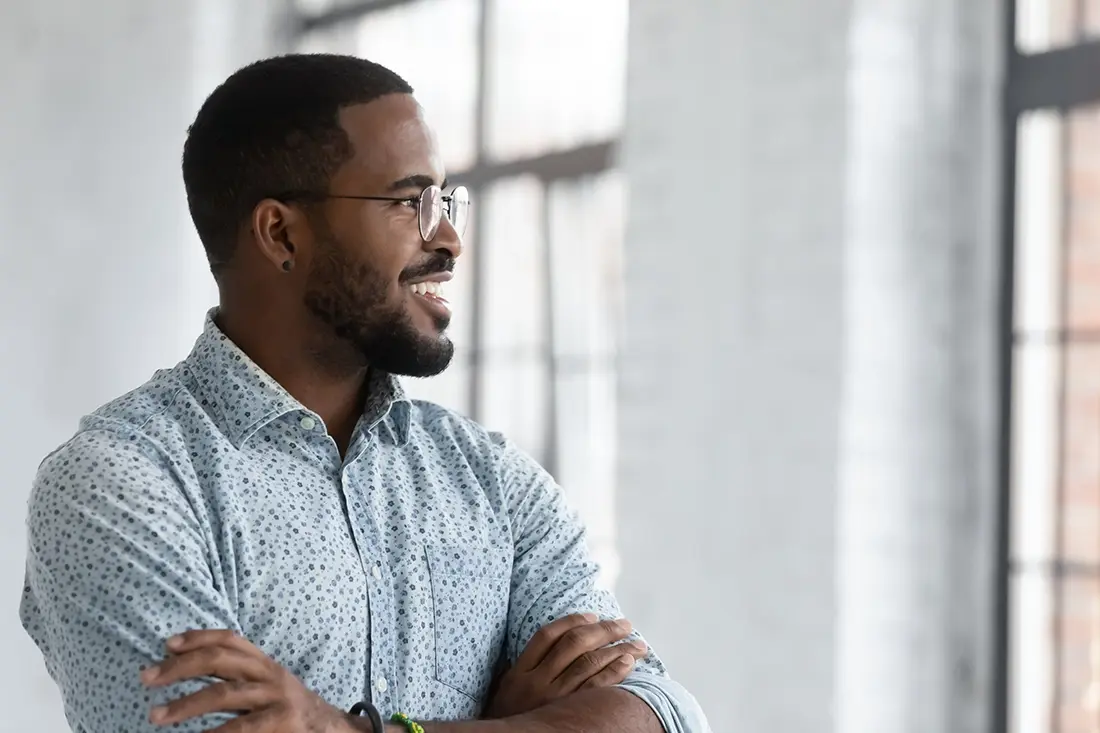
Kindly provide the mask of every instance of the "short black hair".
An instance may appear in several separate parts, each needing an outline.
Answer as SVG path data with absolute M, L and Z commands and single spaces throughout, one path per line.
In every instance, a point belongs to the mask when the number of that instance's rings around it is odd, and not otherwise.
M 291 191 L 326 191 L 333 172 L 355 153 L 337 118 L 342 107 L 369 102 L 391 93 L 412 93 L 412 87 L 396 73 L 374 62 L 351 56 L 327 54 L 291 54 L 258 61 L 235 72 L 207 97 L 189 131 L 183 150 L 182 170 L 190 213 L 215 277 L 233 255 L 240 225 L 263 198 Z

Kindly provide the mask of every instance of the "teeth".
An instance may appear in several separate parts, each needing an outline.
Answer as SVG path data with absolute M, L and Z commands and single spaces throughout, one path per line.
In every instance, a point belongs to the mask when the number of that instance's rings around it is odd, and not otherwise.
M 442 283 L 435 281 L 428 281 L 410 285 L 410 289 L 416 294 L 421 295 L 430 294 L 438 296 L 442 293 Z

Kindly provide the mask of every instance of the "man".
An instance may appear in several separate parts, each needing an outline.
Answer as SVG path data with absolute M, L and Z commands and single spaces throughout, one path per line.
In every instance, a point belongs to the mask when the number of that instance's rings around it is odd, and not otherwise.
M 612 595 L 597 588 L 582 528 L 550 477 L 510 442 L 447 410 L 405 398 L 393 375 L 429 376 L 445 369 L 452 355 L 444 287 L 458 259 L 469 200 L 464 189 L 448 190 L 436 145 L 407 84 L 390 70 L 357 58 L 321 55 L 272 58 L 237 71 L 205 101 L 184 145 L 183 170 L 190 209 L 219 287 L 220 301 L 188 359 L 84 419 L 77 434 L 42 463 L 30 501 L 28 571 L 21 616 L 63 692 L 68 719 L 75 731 L 217 730 L 226 733 L 348 733 L 382 728 L 376 712 L 405 714 L 430 733 L 509 731 L 709 731 L 701 710 L 622 620 Z M 419 728 L 399 717 L 384 729 Z M 355 719 L 347 711 L 358 702 L 369 714 Z M 490 691 L 498 661 L 508 668 Z

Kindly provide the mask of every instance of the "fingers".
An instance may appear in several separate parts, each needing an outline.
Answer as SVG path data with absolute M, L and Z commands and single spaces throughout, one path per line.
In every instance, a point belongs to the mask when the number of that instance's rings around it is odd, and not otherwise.
M 253 682 L 243 682 L 234 680 L 211 685 L 195 693 L 153 709 L 150 715 L 150 721 L 159 725 L 170 725 L 211 713 L 226 712 L 251 711 L 274 702 L 271 687 Z
M 563 694 L 569 694 L 579 689 L 594 678 L 600 680 L 593 686 L 606 686 L 610 684 L 619 684 L 633 668 L 636 660 L 644 657 L 648 652 L 647 646 L 641 641 L 624 643 L 587 652 L 578 657 L 557 679 L 557 687 Z M 602 681 L 607 679 L 614 679 L 609 684 Z
M 572 629 L 598 621 L 598 617 L 594 614 L 572 614 L 553 621 L 540 629 L 534 634 L 515 664 L 515 669 L 520 672 L 527 672 L 533 669 L 541 663 L 549 651 L 561 637 Z
M 610 687 L 622 683 L 633 670 L 637 659 L 627 653 L 616 658 L 608 665 L 591 677 L 581 685 L 579 689 L 603 688 Z
M 547 654 L 541 665 L 551 679 L 556 678 L 575 661 L 585 654 L 626 638 L 632 631 L 632 624 L 626 618 L 614 621 L 608 620 L 573 628 L 565 633 Z
M 269 708 L 236 718 L 208 732 L 211 733 L 278 733 L 285 730 L 285 721 L 280 719 L 280 711 L 276 708 Z
M 142 681 L 149 686 L 164 686 L 184 680 L 202 677 L 216 677 L 226 680 L 251 681 L 261 681 L 270 676 L 269 663 L 266 657 L 258 657 L 227 646 L 208 646 L 185 652 L 168 658 L 157 665 L 146 669 L 141 673 Z

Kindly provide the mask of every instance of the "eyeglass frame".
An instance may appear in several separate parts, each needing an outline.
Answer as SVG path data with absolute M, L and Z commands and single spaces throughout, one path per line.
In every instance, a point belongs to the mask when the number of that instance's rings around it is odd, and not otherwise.
M 280 195 L 269 197 L 277 200 L 308 199 L 323 199 L 381 201 L 414 204 L 421 236 L 425 242 L 431 242 L 438 233 L 439 227 L 444 217 L 454 226 L 451 214 L 455 193 L 462 189 L 466 194 L 466 203 L 468 208 L 471 204 L 469 190 L 466 186 L 458 185 L 452 188 L 450 195 L 444 194 L 441 186 L 433 184 L 426 187 L 416 196 L 395 197 L 342 195 L 303 191 L 287 192 Z M 435 229 L 429 238 L 424 230 L 421 210 L 427 196 L 432 189 L 438 190 L 440 195 L 441 211 L 440 218 L 435 224 Z M 457 235 L 461 238 L 465 232 L 456 230 Z M 468 216 L 467 221 L 463 223 L 463 231 L 468 225 Z

